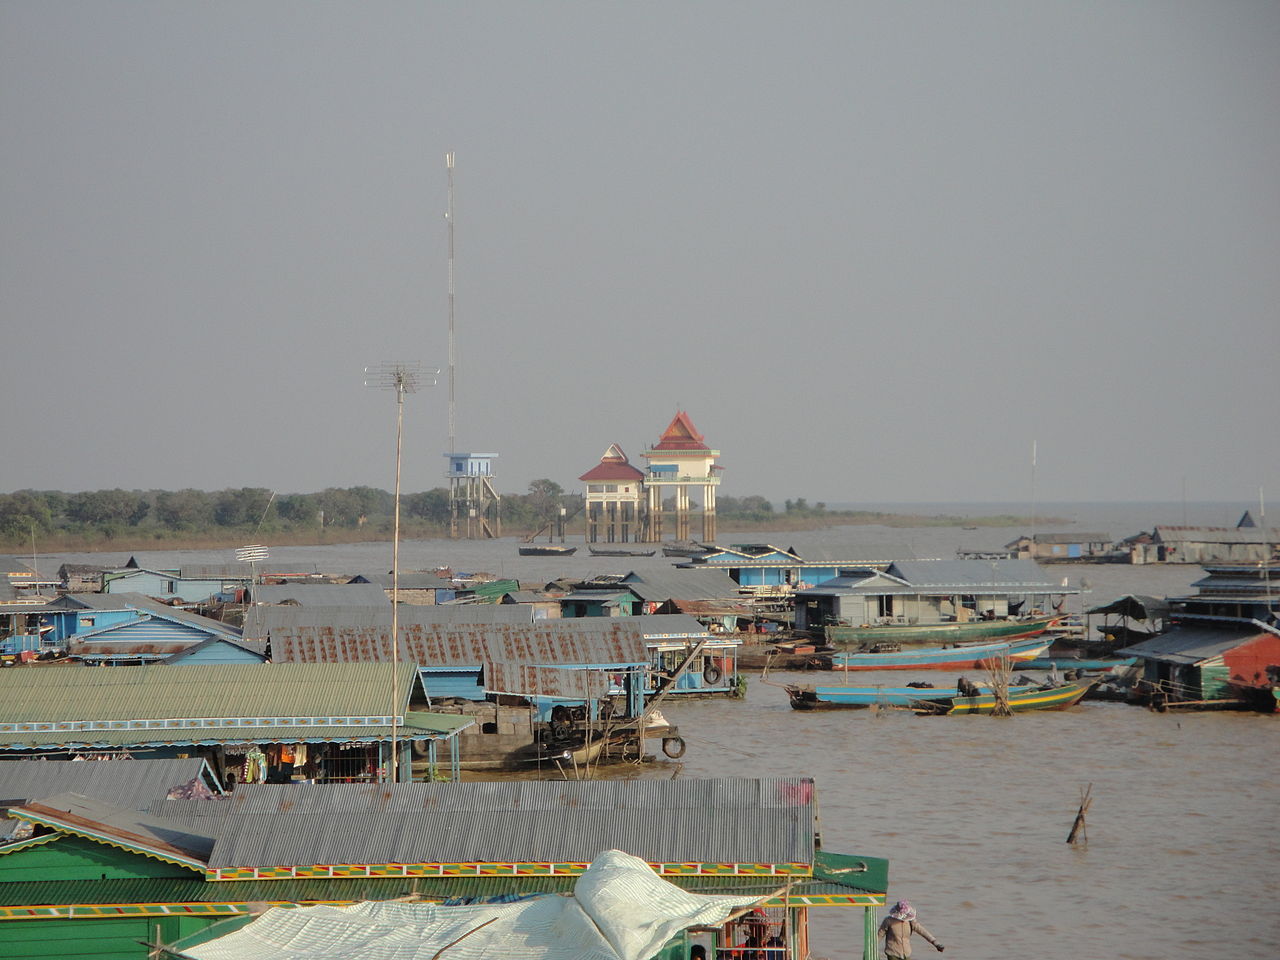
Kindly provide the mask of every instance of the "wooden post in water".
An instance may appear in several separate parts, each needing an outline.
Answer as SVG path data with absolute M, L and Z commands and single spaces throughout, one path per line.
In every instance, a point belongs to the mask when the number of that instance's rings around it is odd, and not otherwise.
M 1071 845 L 1080 842 L 1087 843 L 1087 833 L 1085 815 L 1091 803 L 1091 796 L 1092 784 L 1090 783 L 1087 788 L 1081 791 L 1081 802 L 1074 822 L 1066 842 Z

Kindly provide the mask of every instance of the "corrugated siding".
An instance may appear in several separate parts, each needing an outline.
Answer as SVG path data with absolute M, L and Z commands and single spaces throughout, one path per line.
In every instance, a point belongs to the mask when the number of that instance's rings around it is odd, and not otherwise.
M 380 785 L 244 785 L 229 800 L 233 810 L 209 860 L 211 867 L 283 866 L 350 863 L 480 862 L 588 862 L 603 849 L 620 848 L 651 862 L 808 863 L 813 859 L 813 781 L 781 778 L 760 780 L 527 781 Z
M 139 810 L 162 798 L 171 787 L 187 783 L 202 774 L 205 763 L 203 759 L 121 760 L 86 762 L 20 760 L 0 761 L 0 801 L 7 802 L 37 799 L 65 792 L 72 792 L 96 797 L 116 806 Z
M 0 723 L 84 720 L 118 720 L 166 718 L 387 716 L 388 666 L 373 664 L 296 663 L 248 665 L 210 665 L 194 670 L 178 670 L 162 665 L 120 669 L 59 667 L 35 667 L 0 671 Z M 401 663 L 399 685 L 406 698 L 417 673 L 411 663 Z
M 647 658 L 642 634 L 626 621 L 602 618 L 585 623 L 551 620 L 515 624 L 489 623 L 472 625 L 401 623 L 400 658 L 421 665 L 443 666 L 501 662 L 533 664 L 620 664 L 644 662 Z M 390 624 L 366 626 L 301 626 L 271 632 L 273 659 L 279 663 L 346 663 L 390 660 Z
M 192 626 L 151 618 L 98 630 L 90 638 L 82 639 L 72 636 L 69 645 L 69 653 L 73 656 L 109 655 L 120 656 L 148 654 L 171 654 L 204 641 L 210 637 L 210 633 Z
M 199 879 L 177 879 L 38 882 L 0 884 L 0 906 L 61 904 L 316 902 L 393 899 L 416 892 L 429 901 L 456 898 L 491 898 L 515 894 L 572 892 L 576 876 L 550 876 L 542 877 L 483 877 L 308 879 L 209 882 Z M 776 877 L 702 876 L 666 876 L 666 880 L 690 892 L 764 896 L 781 886 Z M 850 889 L 865 890 L 877 887 L 796 877 L 791 882 L 792 895 L 797 897 L 847 894 Z

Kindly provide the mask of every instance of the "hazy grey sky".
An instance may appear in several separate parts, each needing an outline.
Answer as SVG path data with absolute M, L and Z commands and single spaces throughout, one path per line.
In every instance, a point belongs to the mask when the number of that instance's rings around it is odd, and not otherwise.
M 18 2 L 0 2 L 0 404 L 0 490 L 260 486 L 290 492 L 394 483 L 394 398 L 362 387 L 362 366 L 391 358 L 447 367 L 446 151 L 455 150 L 458 449 L 499 453 L 498 488 L 512 492 L 545 475 L 571 489 L 613 441 L 636 459 L 681 408 L 722 454 L 724 494 L 824 500 L 1028 500 L 1031 445 L 1038 441 L 1037 494 L 1041 499 L 1256 499 L 1259 485 L 1280 496 L 1276 363 L 1280 339 L 1280 3 L 1268 2 L 646 2 L 642 3 Z M 405 490 L 443 485 L 448 407 L 446 379 L 406 401 Z

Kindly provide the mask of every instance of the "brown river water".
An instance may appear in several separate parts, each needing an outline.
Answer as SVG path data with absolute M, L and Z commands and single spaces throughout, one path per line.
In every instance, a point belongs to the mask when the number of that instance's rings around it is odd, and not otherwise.
M 650 765 L 643 776 L 807 776 L 816 779 L 823 843 L 830 850 L 890 859 L 890 899 L 909 898 L 952 958 L 1060 960 L 1196 960 L 1213 957 L 1280 958 L 1280 786 L 1276 779 L 1280 716 L 1230 713 L 1159 714 L 1119 703 L 1086 702 L 1068 711 L 993 717 L 920 717 L 897 711 L 793 712 L 782 689 L 750 676 L 746 701 L 699 701 L 662 707 L 689 745 L 683 761 Z M 401 569 L 427 569 L 442 563 L 535 583 L 559 576 L 619 572 L 670 560 L 593 558 L 583 548 L 573 558 L 518 558 L 514 539 L 487 542 L 411 541 L 401 545 Z M 995 548 L 1024 530 L 856 527 L 801 534 L 746 534 L 741 541 L 778 543 L 796 540 L 910 545 L 917 556 L 953 556 L 956 548 Z M 1123 594 L 1183 595 L 1202 571 L 1182 566 L 1067 565 L 1048 568 L 1075 588 L 1088 581 L 1084 607 L 1102 604 Z M 860 958 L 861 930 L 851 911 L 818 907 L 810 912 L 814 956 Z M 324 569 L 389 570 L 389 544 L 359 544 L 273 550 L 279 560 L 320 559 Z M 156 565 L 231 561 L 220 552 L 139 553 L 141 562 Z M 1145 515 L 1129 523 L 1077 517 L 1077 529 L 1110 529 L 1116 538 L 1151 527 Z M 1083 789 L 1092 789 L 1085 844 L 1066 844 Z M 778 682 L 835 682 L 832 674 L 774 674 Z M 914 677 L 889 672 L 860 674 L 858 682 L 904 682 Z M 1195 523 L 1235 523 L 1227 507 Z M 81 554 L 39 559 L 44 564 L 94 559 Z M 929 679 L 941 685 L 955 678 L 940 671 Z M 934 951 L 917 939 L 917 957 Z M 1081 610 L 1081 598 L 1070 599 L 1068 611 Z M 1181 523 L 1181 516 L 1166 514 L 1160 522 Z

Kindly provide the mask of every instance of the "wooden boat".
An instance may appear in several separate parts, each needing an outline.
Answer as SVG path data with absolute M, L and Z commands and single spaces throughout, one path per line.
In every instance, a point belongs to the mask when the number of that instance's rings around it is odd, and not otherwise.
M 824 628 L 827 642 L 834 645 L 855 646 L 887 641 L 902 643 L 932 643 L 936 644 L 999 639 L 1014 639 L 1039 635 L 1055 625 L 1063 618 L 1059 616 L 1043 616 L 1027 619 L 953 621 L 930 623 L 870 624 L 858 626 L 834 625 Z
M 543 545 L 530 545 L 520 545 L 518 551 L 520 556 L 571 556 L 576 552 L 577 546 Z
M 639 549 L 613 548 L 599 548 L 588 545 L 589 552 L 592 556 L 613 557 L 651 557 L 655 555 L 656 549 L 647 550 Z
M 1020 661 L 1032 659 L 1044 653 L 1050 645 L 1049 639 L 1038 637 L 963 644 L 941 647 L 913 647 L 901 648 L 894 644 L 885 644 L 868 651 L 852 651 L 833 654 L 831 658 L 832 670 L 942 669 L 956 670 L 985 668 L 1003 659 Z
M 1023 669 L 1038 670 L 1051 670 L 1056 668 L 1061 671 L 1071 670 L 1096 672 L 1109 670 L 1115 667 L 1127 667 L 1137 663 L 1137 657 L 1121 658 L 1101 658 L 1093 659 L 1074 657 L 1065 657 L 1043 656 L 1020 662 L 1019 667 Z
M 698 557 L 709 552 L 711 548 L 692 540 L 665 541 L 661 547 L 663 555 L 667 557 Z
M 1078 703 L 1099 680 L 1096 676 L 1051 687 L 1034 688 L 1029 691 L 1011 687 L 1006 698 L 1009 711 L 1016 713 L 1038 710 L 1064 710 Z M 953 695 L 948 702 L 925 704 L 916 712 L 932 714 L 939 713 L 949 715 L 974 714 L 992 714 L 997 708 L 997 696 L 991 692 L 983 692 L 976 696 Z
M 792 708 L 799 710 L 863 709 L 873 706 L 916 708 L 929 704 L 949 703 L 957 694 L 957 687 L 925 687 L 854 686 L 805 687 L 786 685 Z M 1010 694 L 1038 689 L 1036 685 L 1010 686 Z

